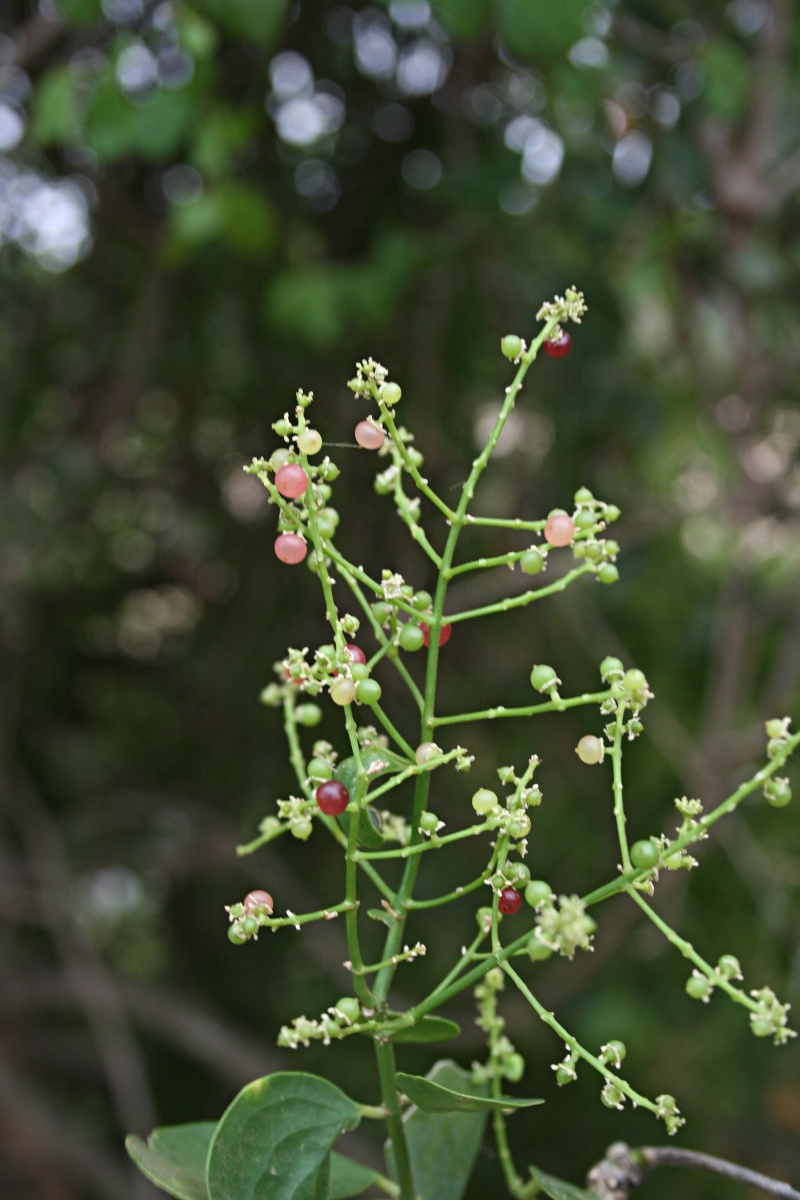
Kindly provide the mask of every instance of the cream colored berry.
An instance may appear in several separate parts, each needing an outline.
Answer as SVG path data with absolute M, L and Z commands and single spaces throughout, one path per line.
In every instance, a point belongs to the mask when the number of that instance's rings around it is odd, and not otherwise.
M 304 454 L 308 456 L 317 454 L 320 450 L 322 446 L 322 438 L 318 431 L 310 428 L 306 428 L 298 435 L 297 440 L 298 449 Z
M 330 691 L 331 698 L 337 705 L 344 706 L 351 704 L 355 698 L 355 684 L 352 679 L 342 677 L 336 679 L 331 686 Z
M 592 735 L 584 735 L 580 740 L 576 748 L 576 752 L 580 760 L 587 765 L 593 765 L 602 762 L 604 758 L 605 748 L 602 740 Z
M 415 758 L 418 765 L 424 765 L 432 759 L 442 754 L 441 748 L 433 742 L 425 742 L 418 746 L 415 753 Z

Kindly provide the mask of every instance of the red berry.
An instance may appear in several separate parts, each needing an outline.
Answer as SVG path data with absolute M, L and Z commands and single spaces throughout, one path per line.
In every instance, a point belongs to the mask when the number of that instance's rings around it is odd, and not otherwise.
M 351 661 L 363 664 L 366 663 L 366 657 L 362 649 L 354 644 L 346 644 L 345 649 L 348 653 Z
M 294 565 L 300 563 L 307 555 L 307 546 L 303 537 L 293 533 L 282 533 L 276 539 L 274 545 L 274 551 L 279 560 L 287 564 Z
M 452 625 L 448 623 L 441 626 L 439 637 L 439 646 L 441 647 L 449 641 L 452 631 Z M 429 625 L 422 623 L 422 630 L 425 647 L 429 646 L 430 640 L 430 634 Z
M 272 896 L 264 890 L 253 890 L 245 898 L 243 904 L 248 915 L 252 915 L 256 909 L 265 909 L 268 915 L 272 913 L 274 905 Z
M 331 780 L 322 783 L 317 789 L 315 795 L 320 810 L 327 815 L 335 816 L 344 812 L 350 800 L 349 790 L 340 781 Z
M 301 466 L 297 464 L 288 464 L 277 470 L 275 478 L 275 485 L 280 494 L 286 498 L 295 499 L 302 495 L 308 487 L 308 476 Z
M 554 339 L 544 342 L 544 350 L 547 355 L 554 358 L 562 358 L 568 354 L 571 348 L 572 342 L 571 336 L 568 332 L 563 331 L 560 336 Z
M 385 439 L 385 435 L 384 431 L 370 420 L 365 420 L 358 423 L 355 429 L 355 438 L 358 445 L 367 450 L 373 451 L 378 449 L 382 446 Z
M 501 892 L 499 898 L 499 911 L 505 915 L 511 915 L 517 912 L 521 905 L 522 901 L 522 896 L 516 888 L 507 885 Z
M 574 523 L 566 513 L 555 513 L 550 515 L 545 525 L 544 536 L 549 543 L 556 547 L 563 547 L 568 545 L 573 541 L 576 531 Z

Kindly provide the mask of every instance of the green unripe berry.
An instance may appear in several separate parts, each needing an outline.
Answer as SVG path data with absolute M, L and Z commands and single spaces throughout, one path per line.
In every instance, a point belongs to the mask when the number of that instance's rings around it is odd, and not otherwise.
M 258 932 L 259 923 L 254 916 L 246 916 L 240 923 L 243 932 L 249 937 Z
M 767 735 L 770 740 L 777 739 L 786 737 L 783 719 L 774 718 L 769 720 L 765 723 L 765 727 Z
M 383 403 L 390 407 L 394 406 L 400 401 L 402 393 L 401 389 L 398 384 L 391 382 L 384 383 L 380 391 L 380 398 Z
M 764 788 L 764 793 L 766 798 L 770 805 L 777 808 L 781 808 L 789 804 L 792 798 L 792 792 L 788 780 L 784 778 L 773 778 L 768 781 Z
M 540 572 L 545 566 L 545 558 L 538 549 L 532 548 L 524 553 L 519 560 L 522 573 L 528 575 L 534 575 Z
M 597 570 L 597 577 L 600 582 L 604 584 L 609 585 L 616 583 L 619 579 L 619 572 L 616 566 L 611 563 L 605 563 Z
M 388 623 L 394 611 L 391 605 L 384 601 L 378 601 L 371 606 L 372 613 L 376 621 L 382 626 Z
M 656 866 L 659 860 L 659 853 L 658 849 L 652 841 L 646 840 L 636 841 L 631 848 L 630 857 L 634 866 L 639 869 L 651 869 Z
M 408 623 L 406 623 L 401 630 L 398 639 L 401 648 L 409 652 L 415 652 L 422 648 L 424 644 L 424 635 L 420 626 Z
M 755 1036 L 761 1038 L 770 1036 L 774 1032 L 772 1024 L 767 1018 L 756 1016 L 754 1013 L 751 1017 L 751 1030 Z
M 504 336 L 501 340 L 501 350 L 504 356 L 511 360 L 516 359 L 522 352 L 523 347 L 521 337 L 509 334 Z
M 626 690 L 632 697 L 640 697 L 647 691 L 647 681 L 644 673 L 640 670 L 634 668 L 626 671 L 623 677 L 623 683 Z
M 657 1097 L 660 1110 L 667 1112 L 672 1112 L 677 1110 L 677 1101 L 673 1096 L 666 1094 Z
M 370 668 L 366 663 L 356 662 L 350 663 L 350 671 L 352 679 L 357 682 L 368 679 L 370 675 Z
M 478 815 L 484 816 L 491 812 L 494 807 L 498 804 L 498 797 L 491 789 L 481 788 L 474 793 L 471 803 L 474 810 Z
M 606 1053 L 604 1057 L 605 1061 L 614 1065 L 617 1065 L 625 1059 L 627 1051 L 624 1043 L 620 1040 L 614 1039 L 607 1043 Z
M 356 684 L 356 698 L 358 702 L 370 706 L 376 705 L 380 701 L 382 690 L 378 682 L 370 678 L 359 680 Z
M 552 954 L 552 949 L 543 942 L 535 932 L 529 939 L 526 945 L 527 952 L 530 960 L 534 962 L 543 961 L 547 960 Z
M 731 954 L 721 955 L 716 970 L 724 979 L 741 978 L 741 967 L 737 957 Z
M 712 989 L 712 985 L 706 976 L 692 975 L 686 982 L 685 989 L 688 995 L 692 998 L 700 1000 L 705 1000 L 711 993 Z
M 432 604 L 432 598 L 429 592 L 423 590 L 416 593 L 412 596 L 412 606 L 419 611 L 425 611 L 431 608 Z
M 526 864 L 521 862 L 506 863 L 504 872 L 506 879 L 510 884 L 518 889 L 526 886 L 530 879 L 530 870 Z
M 361 1008 L 357 998 L 350 996 L 346 996 L 339 999 L 334 1006 L 335 1011 L 351 1023 L 358 1021 L 361 1016 Z
M 273 452 L 269 460 L 269 464 L 276 473 L 279 470 L 295 457 L 287 447 L 280 447 Z
M 229 926 L 227 935 L 229 940 L 235 945 L 243 945 L 248 939 L 241 926 L 238 922 L 235 922 Z
M 614 504 L 605 506 L 604 515 L 607 522 L 612 523 L 619 519 L 620 515 L 620 509 Z
M 606 554 L 611 558 L 616 557 L 619 553 L 619 543 L 612 539 L 607 539 L 605 544 L 606 550 Z
M 506 1060 L 503 1069 L 503 1073 L 510 1082 L 515 1083 L 520 1081 L 525 1071 L 525 1060 L 519 1053 L 512 1053 Z
M 593 493 L 587 487 L 581 487 L 574 493 L 574 501 L 576 505 L 586 504 L 591 503 L 594 499 Z
M 534 908 L 550 900 L 553 895 L 552 890 L 547 882 L 542 880 L 533 880 L 528 883 L 525 890 L 524 897 L 527 904 Z
M 613 656 L 606 656 L 600 665 L 600 673 L 602 678 L 607 681 L 621 678 L 624 674 L 624 668 L 621 660 Z
M 530 831 L 531 821 L 527 814 L 523 813 L 508 825 L 508 833 L 511 838 L 518 839 L 525 838 Z
M 304 819 L 290 823 L 289 830 L 292 835 L 297 839 L 303 841 L 307 840 L 311 834 L 313 826 L 310 820 Z
M 664 860 L 664 866 L 669 870 L 675 870 L 683 867 L 685 861 L 682 853 L 679 851 L 666 856 Z
M 428 811 L 423 811 L 420 816 L 419 827 L 423 832 L 434 833 L 438 827 L 439 819 L 435 813 Z
M 320 469 L 322 479 L 329 482 L 334 482 L 339 476 L 340 472 L 338 467 L 332 462 L 325 462 Z
M 605 551 L 599 542 L 595 540 L 588 540 L 577 545 L 582 551 L 582 555 L 590 562 L 595 564 L 600 563 L 604 556 Z
M 333 767 L 329 762 L 321 758 L 316 757 L 311 759 L 308 765 L 308 776 L 311 780 L 326 781 L 331 779 L 333 774 Z
M 595 516 L 593 512 L 584 508 L 576 514 L 574 518 L 574 522 L 577 529 L 581 531 L 586 531 L 593 528 L 596 522 Z
M 400 595 L 405 599 L 410 601 L 414 594 L 414 590 L 412 586 L 408 584 L 403 584 L 400 588 Z
M 272 424 L 272 428 L 279 437 L 283 437 L 287 436 L 291 433 L 292 427 L 289 421 L 284 418 L 282 418 Z
M 602 1103 L 607 1107 L 612 1108 L 618 1107 L 623 1100 L 623 1093 L 619 1088 L 612 1084 L 606 1084 L 601 1094 Z
M 533 667 L 530 678 L 531 685 L 536 690 L 543 693 L 554 687 L 558 682 L 558 678 L 556 672 L 551 666 L 544 664 L 538 664 Z
M 573 1072 L 564 1067 L 559 1067 L 556 1072 L 555 1076 L 557 1085 L 560 1087 L 565 1086 L 575 1081 L 575 1076 Z
M 491 929 L 492 919 L 492 908 L 487 906 L 482 906 L 476 912 L 476 921 L 480 929 L 487 933 Z
M 319 724 L 322 718 L 322 709 L 316 704 L 307 703 L 300 705 L 295 708 L 295 719 L 301 725 L 308 728 L 313 727 Z

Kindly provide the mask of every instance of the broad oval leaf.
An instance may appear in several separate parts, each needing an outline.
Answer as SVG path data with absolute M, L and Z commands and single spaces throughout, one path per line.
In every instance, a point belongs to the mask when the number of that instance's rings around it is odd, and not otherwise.
M 571 1183 L 546 1174 L 531 1165 L 530 1170 L 531 1177 L 545 1194 L 553 1200 L 597 1200 L 596 1194 Z
M 378 1172 L 346 1156 L 332 1152 L 330 1159 L 330 1200 L 344 1200 L 361 1192 L 381 1178 Z
M 488 1111 L 498 1109 L 503 1110 L 528 1107 L 544 1103 L 542 1099 L 523 1099 L 505 1096 L 497 1098 L 466 1093 L 443 1085 L 430 1079 L 398 1072 L 396 1077 L 398 1087 L 418 1108 L 430 1113 Z
M 128 1154 L 143 1174 L 159 1187 L 178 1200 L 208 1200 L 206 1181 L 206 1161 L 210 1143 L 217 1126 L 215 1122 L 204 1122 L 155 1129 L 149 1136 L 146 1143 L 136 1136 L 130 1134 L 125 1143 Z
M 428 1113 L 412 1105 L 404 1115 L 403 1120 L 415 1186 L 421 1200 L 461 1200 L 481 1144 L 487 1118 L 487 1112 L 466 1112 Z M 474 1096 L 486 1096 L 488 1085 L 474 1083 L 469 1072 L 465 1071 L 452 1061 L 442 1060 L 434 1065 L 427 1078 L 447 1088 Z M 386 1150 L 389 1169 L 393 1172 L 391 1145 L 387 1143 Z
M 380 849 L 384 844 L 380 816 L 374 808 L 368 806 L 359 813 L 358 845 L 365 849 Z M 357 782 L 357 765 L 354 756 L 341 761 L 334 774 L 334 778 L 346 786 L 351 796 L 355 793 Z M 388 770 L 391 765 L 389 757 L 372 752 L 362 756 L 363 764 L 370 774 L 370 778 L 377 778 Z M 350 813 L 343 813 L 337 818 L 340 825 L 347 834 L 349 830 Z
M 414 1026 L 401 1029 L 393 1037 L 394 1042 L 407 1044 L 416 1043 L 432 1043 L 452 1039 L 460 1034 L 460 1026 L 455 1022 L 442 1017 L 425 1015 L 416 1022 Z
M 342 1132 L 356 1127 L 361 1119 L 359 1106 L 334 1085 L 321 1077 L 299 1072 L 281 1072 L 257 1080 L 243 1088 L 223 1115 L 211 1142 L 206 1171 L 209 1200 L 327 1200 L 330 1182 L 330 1154 L 333 1144 Z

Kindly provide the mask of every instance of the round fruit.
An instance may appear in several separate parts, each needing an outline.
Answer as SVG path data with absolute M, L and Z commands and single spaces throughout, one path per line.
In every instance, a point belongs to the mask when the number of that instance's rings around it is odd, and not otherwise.
M 452 633 L 452 625 L 448 623 L 441 625 L 438 643 L 440 647 L 448 642 Z M 427 647 L 430 643 L 430 630 L 428 624 L 422 624 L 422 630 L 424 645 Z
M 522 901 L 522 896 L 518 890 L 510 885 L 503 888 L 500 893 L 498 906 L 500 913 L 507 915 L 511 915 L 517 912 L 521 905 Z
M 259 928 L 259 923 L 255 917 L 251 916 L 247 916 L 240 921 L 242 931 L 249 937 L 257 933 Z
M 336 678 L 330 688 L 330 695 L 332 700 L 338 705 L 343 707 L 352 703 L 355 698 L 356 690 L 356 685 L 352 680 L 345 677 Z
M 578 512 L 575 517 L 574 521 L 576 528 L 582 531 L 586 531 L 592 529 L 597 521 L 592 511 L 584 509 Z
M 517 818 L 508 825 L 508 833 L 511 838 L 518 839 L 525 838 L 530 831 L 531 825 L 530 819 L 526 813 L 521 813 Z
M 409 652 L 415 652 L 422 648 L 425 643 L 425 636 L 421 627 L 408 623 L 402 627 L 399 636 L 399 643 L 401 648 Z
M 604 514 L 605 518 L 608 523 L 612 523 L 620 518 L 620 509 L 615 505 L 606 505 L 605 507 Z
M 572 343 L 571 335 L 563 330 L 559 336 L 548 341 L 545 341 L 544 346 L 545 353 L 550 357 L 555 358 L 563 358 L 569 353 Z
M 611 563 L 605 563 L 597 570 L 597 576 L 600 582 L 604 584 L 609 585 L 616 583 L 619 579 L 619 572 L 616 566 Z
M 347 996 L 338 1000 L 334 1007 L 337 1013 L 343 1017 L 350 1023 L 357 1021 L 361 1015 L 361 1008 L 357 999 L 351 996 Z
M 435 832 L 439 824 L 439 818 L 435 813 L 428 811 L 423 811 L 420 816 L 419 825 L 420 830 L 429 833 Z
M 387 382 L 383 384 L 380 393 L 380 398 L 387 406 L 393 406 L 401 400 L 402 391 L 398 384 L 391 382 Z
M 358 702 L 370 706 L 374 706 L 380 701 L 382 690 L 379 683 L 375 679 L 368 678 L 357 682 L 355 689 L 356 698 Z
M 621 1063 L 625 1058 L 627 1052 L 625 1044 L 619 1040 L 610 1040 L 607 1044 L 608 1061 L 612 1061 L 617 1065 Z
M 487 815 L 498 803 L 498 797 L 491 789 L 481 788 L 474 793 L 471 803 L 473 808 L 478 815 Z
M 419 611 L 425 611 L 431 608 L 432 602 L 431 594 L 426 591 L 422 590 L 412 596 L 412 606 Z
M 307 704 L 299 705 L 295 710 L 295 718 L 299 724 L 305 727 L 313 727 L 319 724 L 322 718 L 322 711 L 317 704 Z
M 415 753 L 415 760 L 418 765 L 423 765 L 442 754 L 441 748 L 436 744 L 432 742 L 425 742 L 418 746 Z
M 291 431 L 291 425 L 284 417 L 273 423 L 272 428 L 279 437 L 283 437 L 288 436 Z
M 643 671 L 636 669 L 631 669 L 626 671 L 623 677 L 623 681 L 626 691 L 633 696 L 641 696 L 647 690 L 647 681 Z
M 615 1108 L 619 1106 L 623 1101 L 624 1097 L 622 1092 L 619 1088 L 612 1084 L 606 1084 L 601 1095 L 601 1100 L 606 1107 Z
M 765 787 L 764 792 L 769 803 L 774 807 L 780 808 L 788 805 L 792 798 L 792 792 L 788 780 L 783 778 L 772 778 Z
M 576 752 L 580 760 L 587 765 L 594 765 L 603 761 L 604 755 L 604 744 L 600 739 L 592 735 L 586 735 L 580 739 L 576 748 Z
M 286 464 L 276 472 L 275 485 L 280 494 L 287 498 L 294 499 L 304 494 L 308 486 L 309 480 L 307 474 L 299 464 Z
M 521 862 L 516 861 L 511 863 L 507 863 L 504 870 L 505 877 L 512 885 L 518 888 L 525 887 L 528 883 L 530 879 L 530 870 L 526 864 Z
M 773 718 L 765 723 L 766 732 L 769 739 L 776 739 L 785 737 L 785 733 L 784 720 L 777 718 Z
M 363 650 L 355 644 L 349 643 L 345 645 L 345 651 L 351 662 L 364 664 L 366 661 L 366 656 Z
M 390 619 L 394 610 L 391 605 L 384 601 L 378 601 L 371 606 L 372 613 L 376 621 L 381 625 L 385 625 Z
M 624 668 L 621 660 L 613 656 L 608 656 L 600 663 L 600 673 L 602 678 L 606 680 L 616 678 L 620 678 L 624 673 Z
M 694 999 L 703 1000 L 709 996 L 712 990 L 712 986 L 709 980 L 705 976 L 693 975 L 686 982 L 685 989 L 688 995 Z
M 252 915 L 259 910 L 264 910 L 267 915 L 271 915 L 273 908 L 273 899 L 271 895 L 265 891 L 261 890 L 252 890 L 245 898 L 243 902 L 244 907 L 248 915 Z
M 385 432 L 373 422 L 369 420 L 365 420 L 358 423 L 354 432 L 355 439 L 360 447 L 370 451 L 376 451 L 382 446 L 385 440 Z
M 751 1029 L 754 1035 L 760 1038 L 770 1036 L 774 1030 L 771 1022 L 766 1018 L 762 1017 L 758 1017 L 754 1015 L 751 1019 Z
M 354 662 L 350 668 L 350 673 L 353 680 L 357 683 L 369 679 L 370 675 L 370 668 L 366 663 Z
M 720 957 L 716 968 L 718 973 L 726 979 L 741 978 L 741 967 L 737 957 L 731 954 L 727 954 Z
M 350 800 L 350 793 L 343 783 L 336 780 L 330 780 L 320 784 L 316 790 L 315 797 L 320 810 L 325 814 L 331 816 L 336 816 L 345 811 Z
M 510 1082 L 515 1083 L 520 1081 L 525 1071 L 525 1060 L 519 1053 L 513 1053 L 507 1057 L 503 1070 L 503 1073 Z
M 559 681 L 556 672 L 551 666 L 544 664 L 537 664 L 532 668 L 530 679 L 532 687 L 539 692 L 543 693 Z
M 238 922 L 230 925 L 227 936 L 234 945 L 240 945 L 245 943 L 248 939 L 240 924 Z
M 594 499 L 593 493 L 587 487 L 581 487 L 574 493 L 574 501 L 576 505 L 591 503 Z
M 534 908 L 548 901 L 552 898 L 553 894 L 549 884 L 545 881 L 541 880 L 533 880 L 527 884 L 525 891 L 525 899 L 527 904 Z
M 276 539 L 274 545 L 274 551 L 278 559 L 286 564 L 295 565 L 303 561 L 307 553 L 307 545 L 305 539 L 298 534 L 290 533 L 281 533 Z
M 523 347 L 521 338 L 516 335 L 506 335 L 501 340 L 501 350 L 504 356 L 512 360 L 517 358 L 522 352 Z
M 545 566 L 545 559 L 538 549 L 532 548 L 524 553 L 519 560 L 522 573 L 528 575 L 534 575 L 540 572 Z
M 574 1082 L 575 1078 L 574 1072 L 562 1067 L 558 1067 L 555 1078 L 558 1086 L 561 1087 Z
M 639 869 L 651 869 L 657 865 L 659 858 L 659 850 L 652 841 L 646 840 L 639 840 L 632 846 L 630 854 L 631 860 L 634 866 Z
M 333 771 L 331 764 L 324 759 L 315 757 L 308 763 L 308 777 L 313 780 L 325 781 L 332 777 Z
M 541 940 L 537 933 L 534 933 L 527 942 L 526 947 L 528 955 L 531 961 L 545 961 L 552 955 L 552 951 L 550 947 L 546 945 Z
M 269 464 L 276 473 L 288 463 L 292 461 L 293 456 L 291 451 L 285 447 L 280 447 L 274 451 L 269 460 Z
M 544 531 L 544 536 L 549 543 L 556 547 L 563 547 L 568 545 L 574 540 L 576 529 L 572 518 L 566 513 L 559 511 L 555 511 L 548 516 Z
M 322 438 L 318 431 L 308 428 L 300 433 L 297 438 L 298 449 L 307 456 L 316 455 L 322 447 Z

